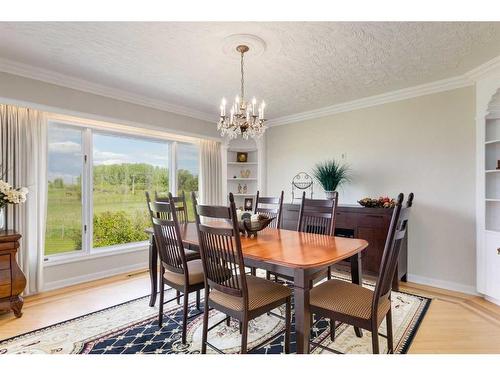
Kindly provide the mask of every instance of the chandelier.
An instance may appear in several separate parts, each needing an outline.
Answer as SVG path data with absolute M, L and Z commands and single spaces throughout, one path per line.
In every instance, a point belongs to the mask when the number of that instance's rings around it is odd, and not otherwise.
M 245 45 L 239 45 L 235 48 L 241 55 L 240 61 L 241 67 L 241 96 L 236 96 L 233 106 L 231 106 L 229 116 L 226 115 L 226 99 L 222 98 L 220 109 L 220 118 L 217 127 L 222 137 L 226 136 L 230 139 L 234 139 L 241 135 L 243 139 L 253 138 L 257 138 L 261 137 L 267 127 L 265 125 L 266 120 L 264 116 L 265 103 L 263 100 L 260 104 L 256 112 L 256 101 L 255 96 L 249 104 L 245 99 L 244 82 L 244 53 L 248 51 L 249 47 Z

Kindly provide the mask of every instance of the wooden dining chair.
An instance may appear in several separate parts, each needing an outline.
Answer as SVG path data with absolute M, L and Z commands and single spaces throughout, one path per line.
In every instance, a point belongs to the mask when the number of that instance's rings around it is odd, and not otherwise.
M 222 353 L 222 351 L 207 341 L 208 331 L 231 318 L 239 320 L 241 333 L 241 353 L 248 353 L 247 341 L 249 321 L 284 304 L 286 305 L 285 320 L 285 353 L 289 353 L 291 321 L 291 290 L 287 287 L 267 280 L 250 275 L 246 275 L 233 194 L 229 195 L 230 206 L 215 206 L 197 205 L 195 195 L 193 198 L 200 249 L 203 264 L 205 280 L 205 298 L 202 340 L 202 353 L 206 353 L 207 345 L 217 352 Z M 224 313 L 227 317 L 208 328 L 208 314 L 211 307 Z M 275 334 L 259 346 L 271 341 L 283 333 L 282 331 Z
M 378 329 L 385 316 L 387 327 L 387 333 L 386 337 L 388 344 L 388 353 L 394 353 L 391 304 L 392 280 L 395 272 L 401 245 L 405 237 L 410 210 L 413 199 L 413 192 L 409 196 L 406 210 L 402 210 L 403 196 L 402 192 L 398 197 L 393 213 L 381 262 L 380 271 L 374 291 L 359 285 L 338 280 L 330 280 L 320 284 L 310 290 L 310 312 L 330 319 L 330 337 L 333 342 L 335 338 L 335 330 L 337 321 L 346 323 L 370 331 L 372 335 L 372 345 L 373 353 L 378 354 L 379 350 Z M 310 342 L 311 346 L 318 346 L 329 351 L 338 352 L 320 344 L 322 341 L 318 343 Z
M 180 293 L 182 292 L 183 302 L 182 343 L 186 344 L 186 329 L 188 319 L 192 318 L 201 314 L 201 312 L 190 317 L 188 317 L 188 301 L 190 293 L 196 292 L 196 302 L 197 308 L 201 311 L 200 306 L 200 292 L 205 286 L 201 259 L 194 259 L 188 261 L 183 244 L 177 216 L 177 212 L 171 193 L 169 193 L 169 202 L 151 202 L 147 192 L 148 206 L 153 227 L 154 235 L 161 263 L 160 270 L 160 292 L 159 315 L 158 323 L 161 328 L 163 320 L 163 308 L 164 304 L 179 298 L 179 295 L 167 301 L 164 301 L 164 288 L 166 284 Z
M 273 228 L 281 228 L 282 210 L 283 205 L 284 191 L 282 191 L 279 197 L 264 197 L 260 196 L 260 192 L 257 190 L 256 197 L 256 203 L 254 213 L 257 214 L 263 214 L 271 218 L 276 218 L 269 225 L 268 227 Z
M 257 214 L 263 214 L 269 217 L 275 219 L 269 224 L 268 228 L 281 228 L 282 212 L 284 197 L 284 191 L 281 191 L 280 197 L 266 197 L 260 196 L 260 192 L 258 190 L 256 196 L 256 201 L 254 213 Z M 251 274 L 255 276 L 256 274 L 256 268 L 251 266 Z M 266 271 L 266 276 L 269 280 L 269 271 Z
M 172 200 L 174 203 L 177 216 L 178 220 L 180 224 L 187 224 L 187 207 L 184 193 L 183 191 L 181 196 L 175 197 L 172 196 Z M 201 259 L 199 252 L 194 250 L 188 249 L 184 249 L 186 260 L 188 261 L 196 259 Z M 164 203 L 170 203 L 169 197 L 170 193 L 160 196 L 155 190 L 155 202 Z M 160 219 L 161 218 L 167 220 L 173 220 L 169 212 L 160 212 L 156 214 L 161 215 Z M 181 293 L 180 291 L 176 291 L 177 304 L 180 304 Z M 146 196 L 148 208 L 151 201 L 150 197 L 148 192 L 146 192 Z M 178 219 L 180 215 L 181 219 Z
M 306 198 L 306 193 L 303 192 L 297 227 L 297 231 L 301 232 L 326 235 L 333 236 L 335 231 L 336 213 L 338 202 L 338 193 L 334 191 L 334 195 L 333 199 L 312 199 Z M 274 274 L 275 280 L 276 282 L 278 276 L 292 281 L 292 278 L 282 275 Z M 331 267 L 328 267 L 327 272 L 327 278 L 331 280 Z M 266 279 L 270 278 L 268 274 Z
M 189 222 L 188 217 L 188 213 L 186 200 L 184 191 L 182 190 L 181 195 L 172 197 L 173 202 L 174 202 L 179 223 L 187 224 Z M 155 201 L 160 202 L 168 202 L 169 199 L 168 196 L 160 196 L 155 190 Z

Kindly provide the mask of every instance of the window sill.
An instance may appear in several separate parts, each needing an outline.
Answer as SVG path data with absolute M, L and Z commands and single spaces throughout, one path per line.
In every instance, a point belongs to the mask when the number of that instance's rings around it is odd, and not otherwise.
M 98 258 L 130 253 L 139 251 L 148 250 L 149 244 L 148 240 L 143 242 L 114 246 L 102 249 L 95 249 L 89 254 L 82 252 L 76 252 L 69 254 L 65 254 L 50 256 L 44 262 L 44 267 L 48 267 L 81 261 L 85 261 Z

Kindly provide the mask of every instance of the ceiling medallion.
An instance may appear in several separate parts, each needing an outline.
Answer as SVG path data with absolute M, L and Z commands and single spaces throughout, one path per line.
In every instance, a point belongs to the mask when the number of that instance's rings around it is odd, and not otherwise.
M 240 135 L 244 139 L 261 137 L 266 130 L 264 113 L 265 107 L 265 103 L 263 100 L 258 107 L 258 111 L 256 111 L 257 102 L 255 96 L 250 103 L 245 100 L 244 81 L 244 54 L 249 51 L 248 45 L 239 45 L 235 48 L 240 54 L 241 78 L 241 89 L 240 96 L 236 96 L 234 103 L 230 108 L 230 113 L 228 117 L 226 114 L 226 98 L 222 99 L 220 107 L 220 118 L 217 127 L 222 137 L 228 137 L 228 139 L 235 139 Z

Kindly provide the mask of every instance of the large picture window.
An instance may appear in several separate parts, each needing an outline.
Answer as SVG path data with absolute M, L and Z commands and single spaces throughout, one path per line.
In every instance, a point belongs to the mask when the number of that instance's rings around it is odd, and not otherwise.
M 146 206 L 145 192 L 172 192 L 175 196 L 183 190 L 188 200 L 190 219 L 195 219 L 192 215 L 191 192 L 198 192 L 198 144 L 188 143 L 130 135 L 56 123 L 49 123 L 48 140 L 48 199 L 45 256 L 62 256 L 69 253 L 82 255 L 124 249 L 148 239 L 145 229 L 151 225 Z

